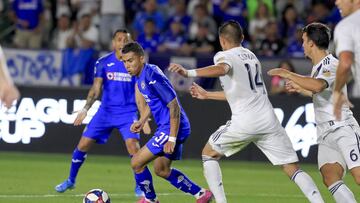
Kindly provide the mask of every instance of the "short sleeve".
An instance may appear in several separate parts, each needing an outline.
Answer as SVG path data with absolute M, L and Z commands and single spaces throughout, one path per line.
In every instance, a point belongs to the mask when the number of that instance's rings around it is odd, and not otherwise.
M 163 102 L 167 104 L 173 100 L 175 97 L 176 99 L 176 94 L 171 84 L 161 70 L 157 67 L 157 68 L 148 70 L 146 81 L 147 81 L 149 87 L 151 87 L 152 91 L 156 93 Z
M 338 63 L 337 61 L 331 61 L 329 65 L 324 65 L 320 72 L 316 77 L 316 79 L 321 79 L 325 80 L 327 84 L 327 88 L 332 88 L 333 85 L 335 81 L 336 75 L 336 71 Z
M 336 54 L 338 57 L 341 52 L 346 51 L 354 52 L 354 44 L 352 34 L 353 34 L 351 26 L 346 26 L 346 24 L 339 24 L 335 29 L 334 35 L 334 39 L 336 51 Z
M 214 64 L 216 65 L 222 63 L 228 64 L 230 67 L 231 68 L 232 68 L 232 64 L 230 60 L 228 58 L 223 51 L 221 51 L 217 53 L 214 57 Z
M 104 74 L 104 67 L 103 62 L 102 64 L 99 60 L 97 61 L 96 61 L 94 69 L 94 77 L 99 77 L 103 78 Z

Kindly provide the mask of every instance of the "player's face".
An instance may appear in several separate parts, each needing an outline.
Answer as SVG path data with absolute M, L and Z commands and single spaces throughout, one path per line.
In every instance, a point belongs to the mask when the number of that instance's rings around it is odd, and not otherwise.
M 131 76 L 137 76 L 139 75 L 144 64 L 144 57 L 138 55 L 133 52 L 131 52 L 124 54 L 122 57 L 124 63 L 127 71 Z
M 121 50 L 124 45 L 129 42 L 129 37 L 128 33 L 118 32 L 115 36 L 112 41 L 113 49 L 116 50 Z
M 303 45 L 302 43 L 304 50 L 305 57 L 306 56 L 312 58 L 310 57 L 311 53 L 311 40 L 308 39 L 307 35 L 308 34 L 304 32 L 302 35 Z
M 352 8 L 355 6 L 353 2 L 355 1 L 353 0 L 336 0 L 335 4 L 336 4 L 339 9 L 342 16 L 345 17 L 352 13 Z

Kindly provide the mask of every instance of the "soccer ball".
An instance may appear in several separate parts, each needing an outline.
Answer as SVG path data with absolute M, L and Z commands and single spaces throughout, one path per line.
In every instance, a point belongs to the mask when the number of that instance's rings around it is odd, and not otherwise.
M 104 191 L 100 189 L 92 189 L 86 194 L 83 200 L 83 203 L 110 203 L 110 199 L 107 193 Z

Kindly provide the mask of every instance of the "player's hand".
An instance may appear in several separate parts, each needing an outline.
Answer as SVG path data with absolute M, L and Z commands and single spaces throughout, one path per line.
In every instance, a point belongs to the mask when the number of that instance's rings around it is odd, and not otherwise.
M 130 130 L 130 131 L 134 133 L 138 133 L 143 129 L 144 125 L 144 123 L 140 121 L 136 121 L 131 125 Z
M 193 82 L 193 83 L 189 90 L 190 90 L 190 93 L 193 98 L 196 98 L 201 100 L 209 98 L 207 96 L 207 91 L 197 84 L 198 83 Z
M 294 82 L 290 80 L 288 80 L 287 82 L 286 80 L 285 88 L 287 92 L 292 93 L 296 93 L 300 91 L 301 87 L 297 84 Z
M 87 114 L 87 109 L 83 108 L 83 109 L 79 111 L 76 118 L 74 122 L 74 126 L 78 126 L 82 124 L 83 120 L 86 118 Z
M 176 143 L 171 141 L 167 141 L 167 143 L 165 143 L 164 148 L 164 153 L 168 154 L 172 154 L 174 151 L 175 145 Z
M 274 76 L 278 76 L 286 79 L 289 78 L 289 71 L 285 69 L 281 68 L 276 68 L 272 69 L 267 72 L 269 74 L 267 75 Z
M 333 112 L 335 116 L 336 120 L 341 120 L 342 106 L 345 104 L 349 106 L 351 108 L 355 107 L 354 106 L 343 93 L 344 92 L 340 92 L 334 91 L 333 94 L 333 106 L 334 104 Z
M 12 104 L 15 100 L 19 99 L 20 95 L 18 90 L 15 86 L 14 84 L 5 84 L 1 87 L 0 92 L 0 101 L 4 104 L 6 108 L 10 108 Z
M 149 122 L 147 122 L 149 121 L 145 122 L 143 128 L 142 129 L 144 134 L 149 135 L 151 134 L 151 128 Z
M 188 77 L 188 72 L 182 65 L 174 63 L 170 63 L 169 67 L 168 68 L 169 71 L 172 72 L 177 73 L 183 76 L 184 77 Z

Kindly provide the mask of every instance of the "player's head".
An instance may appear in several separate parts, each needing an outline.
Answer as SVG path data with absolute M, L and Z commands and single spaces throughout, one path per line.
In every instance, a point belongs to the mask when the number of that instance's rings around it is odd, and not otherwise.
M 339 9 L 342 16 L 345 17 L 349 15 L 359 9 L 360 9 L 360 0 L 336 0 L 335 4 L 336 4 Z
M 126 68 L 129 74 L 133 76 L 134 75 L 138 76 L 140 73 L 144 65 L 145 61 L 145 54 L 143 48 L 136 42 L 129 42 L 131 43 L 127 43 L 122 49 L 122 58 Z
M 131 41 L 131 36 L 129 32 L 125 29 L 118 29 L 113 33 L 112 40 L 112 45 L 114 50 L 121 50 L 123 46 L 127 43 Z
M 244 37 L 242 28 L 238 22 L 233 20 L 230 20 L 224 23 L 220 26 L 218 31 L 220 43 L 223 50 L 226 50 L 235 47 L 240 46 L 242 41 Z
M 319 23 L 312 23 L 303 28 L 303 33 L 302 37 L 303 41 L 303 46 L 305 55 L 311 58 L 314 53 L 314 49 L 327 50 L 330 42 L 331 37 L 330 28 L 323 24 Z

